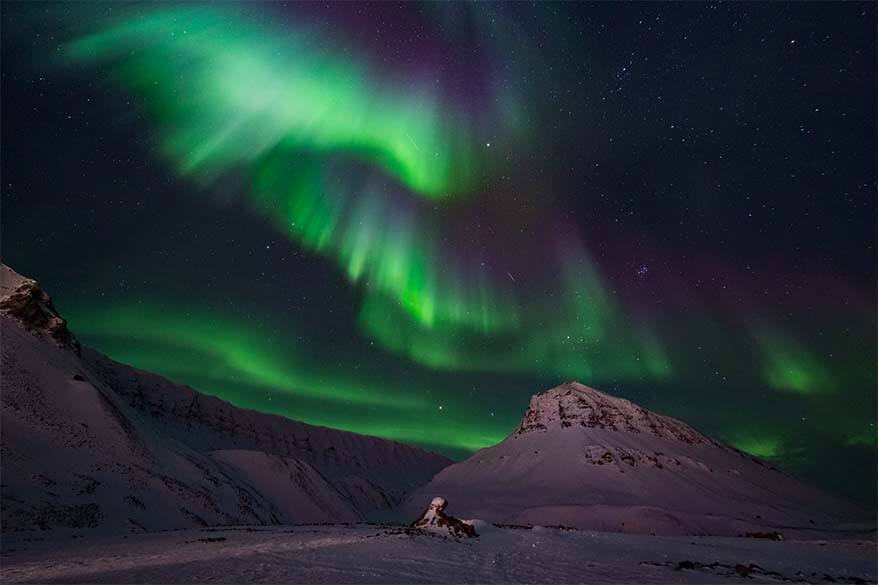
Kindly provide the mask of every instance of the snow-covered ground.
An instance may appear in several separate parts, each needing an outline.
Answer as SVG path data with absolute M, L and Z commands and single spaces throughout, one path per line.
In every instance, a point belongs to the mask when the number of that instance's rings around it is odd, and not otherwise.
M 412 528 L 361 524 L 202 529 L 110 536 L 61 537 L 55 532 L 4 535 L 0 583 L 241 583 L 248 582 L 331 583 L 683 583 L 768 582 L 854 583 L 875 582 L 878 551 L 874 540 L 819 540 L 778 542 L 758 539 L 715 537 L 666 537 L 543 528 L 499 528 L 477 522 L 480 537 L 459 540 Z

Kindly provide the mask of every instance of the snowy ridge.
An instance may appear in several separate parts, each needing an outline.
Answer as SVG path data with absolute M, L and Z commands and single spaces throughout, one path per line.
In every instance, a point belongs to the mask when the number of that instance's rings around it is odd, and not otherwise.
M 450 461 L 441 456 L 400 443 L 307 424 L 239 408 L 163 378 L 113 361 L 95 351 L 80 347 L 38 284 L 3 266 L 0 272 L 0 323 L 2 327 L 2 423 L 0 427 L 0 456 L 3 462 L 2 523 L 4 532 L 39 529 L 95 529 L 114 532 L 205 526 L 359 521 L 371 519 L 399 502 L 405 493 L 426 482 Z

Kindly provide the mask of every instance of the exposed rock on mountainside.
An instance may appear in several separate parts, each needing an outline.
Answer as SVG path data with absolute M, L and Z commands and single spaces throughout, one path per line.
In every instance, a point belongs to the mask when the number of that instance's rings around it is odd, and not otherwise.
M 546 432 L 555 427 L 568 428 L 575 426 L 613 431 L 621 431 L 636 434 L 644 433 L 662 439 L 676 440 L 689 444 L 719 444 L 678 420 L 651 412 L 627 400 L 602 393 L 575 382 L 570 383 L 531 398 L 530 404 L 517 430 L 517 434 L 532 432 Z
M 2 513 L 3 531 L 60 528 L 94 528 L 109 531 L 157 529 L 207 525 L 361 521 L 374 518 L 451 462 L 444 457 L 400 443 L 312 425 L 243 409 L 158 376 L 120 364 L 93 350 L 80 347 L 38 284 L 3 266 L 0 276 L 0 324 L 2 328 L 2 422 L 0 452 L 3 462 Z
M 80 348 L 78 343 L 68 330 L 66 322 L 57 312 L 49 296 L 35 280 L 26 278 L 16 273 L 4 264 L 0 264 L 0 313 L 7 315 L 15 319 L 30 331 L 39 334 L 46 334 L 60 343 L 68 346 L 78 353 Z

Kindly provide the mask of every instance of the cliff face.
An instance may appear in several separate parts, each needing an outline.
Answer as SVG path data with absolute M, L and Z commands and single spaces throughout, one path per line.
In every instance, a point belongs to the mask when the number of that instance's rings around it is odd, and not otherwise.
M 0 274 L 0 322 L 2 329 L 2 428 L 0 434 L 0 454 L 3 460 L 2 509 L 3 531 L 65 528 L 116 531 L 228 524 L 268 524 L 309 522 L 344 522 L 369 520 L 400 501 L 405 493 L 424 483 L 451 461 L 438 455 L 400 443 L 312 425 L 239 408 L 152 374 L 120 364 L 78 343 L 40 286 L 3 265 Z

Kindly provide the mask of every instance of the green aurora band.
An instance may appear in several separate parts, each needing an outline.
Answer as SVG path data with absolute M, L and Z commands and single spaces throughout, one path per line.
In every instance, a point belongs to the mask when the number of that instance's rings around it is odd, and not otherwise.
M 344 165 L 330 159 L 295 154 L 279 147 L 254 165 L 254 178 L 250 192 L 251 204 L 272 220 L 279 231 L 288 234 L 301 245 L 322 254 L 334 256 L 351 282 L 364 282 L 368 294 L 389 297 L 404 310 L 409 318 L 430 329 L 439 328 L 442 324 L 484 332 L 513 327 L 518 323 L 517 307 L 509 295 L 501 298 L 501 292 L 481 275 L 475 285 L 465 275 L 466 267 L 458 267 L 443 253 L 441 238 L 432 225 L 424 220 L 425 208 L 409 198 L 395 199 L 388 193 L 393 187 L 380 179 L 356 176 L 354 180 L 346 179 Z
M 165 156 L 174 162 L 180 174 L 213 181 L 230 166 L 247 165 L 278 144 L 321 152 L 345 151 L 376 164 L 421 195 L 438 199 L 466 188 L 472 181 L 465 124 L 442 112 L 429 92 L 393 88 L 389 81 L 376 85 L 369 71 L 321 46 L 319 31 L 290 30 L 274 31 L 252 22 L 233 7 L 181 7 L 135 10 L 106 25 L 102 31 L 84 36 L 67 45 L 67 58 L 80 63 L 113 62 L 112 77 L 122 86 L 142 96 L 144 105 L 167 127 L 160 145 Z
M 475 159 L 474 138 L 463 116 L 431 95 L 394 88 L 391 80 L 376 84 L 366 69 L 316 43 L 313 34 L 292 31 L 285 35 L 253 23 L 240 25 L 240 14 L 221 8 L 148 10 L 122 19 L 98 33 L 83 36 L 68 45 L 68 57 L 77 63 L 110 62 L 112 78 L 122 87 L 137 94 L 158 123 L 162 152 L 182 174 L 207 184 L 232 169 L 244 169 L 250 176 L 250 203 L 299 245 L 334 258 L 352 282 L 362 283 L 365 296 L 360 326 L 385 347 L 431 367 L 488 370 L 518 369 L 598 380 L 614 376 L 666 376 L 672 369 L 656 335 L 646 325 L 628 323 L 582 248 L 574 239 L 566 245 L 579 253 L 558 252 L 553 263 L 557 276 L 536 273 L 530 277 L 548 281 L 561 300 L 528 299 L 522 286 L 482 269 L 480 243 L 465 241 L 450 254 L 445 226 L 433 220 L 439 196 L 470 195 L 476 182 L 472 168 L 490 169 L 486 159 Z M 508 106 L 500 108 L 499 120 L 514 118 Z M 484 343 L 489 336 L 502 342 Z
M 779 391 L 803 394 L 832 393 L 831 377 L 824 369 L 820 362 L 804 348 L 793 339 L 773 329 L 764 329 L 759 332 L 759 342 L 762 348 L 764 357 L 764 376 L 769 385 Z
M 521 307 L 528 327 L 495 334 L 488 338 L 479 334 L 468 334 L 452 327 L 428 328 L 410 320 L 388 300 L 375 295 L 367 296 L 361 315 L 361 327 L 385 347 L 434 368 L 451 370 L 528 371 L 572 379 L 595 380 L 648 378 L 658 380 L 667 378 L 672 372 L 670 360 L 651 327 L 628 318 L 605 284 L 603 279 L 581 249 L 574 260 L 562 261 L 557 268 L 563 283 L 557 294 Z
M 239 406 L 275 412 L 312 423 L 433 447 L 470 451 L 494 444 L 504 438 L 509 430 L 500 423 L 475 427 L 449 417 L 437 420 L 439 413 L 418 394 L 403 388 L 388 387 L 386 383 L 368 382 L 369 375 L 350 364 L 339 363 L 333 368 L 315 368 L 294 334 L 287 331 L 282 339 L 267 339 L 264 327 L 252 322 L 237 322 L 217 311 L 198 310 L 192 307 L 178 308 L 173 303 L 133 302 L 79 308 L 69 311 L 69 321 L 80 338 L 98 347 L 114 359 L 170 378 L 232 402 Z M 277 398 L 288 395 L 291 401 L 273 404 L 264 402 L 267 395 Z M 375 417 L 375 409 L 390 416 Z
M 774 459 L 779 457 L 783 454 L 782 441 L 774 437 L 745 435 L 734 437 L 727 442 L 738 449 L 757 457 L 765 459 Z
M 353 282 L 366 282 L 401 303 L 415 320 L 430 327 L 439 320 L 485 331 L 517 322 L 512 304 L 501 299 L 487 282 L 471 288 L 462 272 L 445 269 L 438 236 L 423 232 L 417 217 L 391 218 L 385 191 L 405 189 L 405 196 L 430 200 L 468 193 L 474 183 L 473 121 L 429 92 L 395 87 L 392 79 L 376 83 L 368 69 L 317 42 L 318 33 L 289 30 L 281 32 L 250 23 L 233 9 L 200 7 L 141 10 L 108 24 L 101 32 L 85 35 L 67 45 L 66 57 L 75 63 L 110 64 L 110 76 L 118 86 L 136 94 L 160 126 L 159 150 L 181 174 L 207 186 L 234 169 L 252 173 L 252 203 L 274 221 L 279 229 L 307 248 L 336 258 Z M 342 185 L 345 170 L 332 160 L 377 167 L 373 194 L 363 185 Z M 482 121 L 513 131 L 509 106 L 498 108 L 498 119 Z
M 480 190 L 515 164 L 484 148 L 487 127 L 496 143 L 521 144 L 535 134 L 522 121 L 521 97 L 497 88 L 494 111 L 474 117 L 432 88 L 389 76 L 363 59 L 353 60 L 347 47 L 332 46 L 322 31 L 273 26 L 251 18 L 237 5 L 207 7 L 130 6 L 63 47 L 66 63 L 100 68 L 119 90 L 134 95 L 154 126 L 158 153 L 180 174 L 213 196 L 219 183 L 243 178 L 247 205 L 296 245 L 332 260 L 362 295 L 358 322 L 361 331 L 386 350 L 435 371 L 512 372 L 583 381 L 597 386 L 610 381 L 672 381 L 691 366 L 673 362 L 671 344 L 693 348 L 707 336 L 728 337 L 712 345 L 736 351 L 733 337 L 697 308 L 669 318 L 674 328 L 663 328 L 624 305 L 578 236 L 556 237 L 557 223 L 541 214 L 514 219 L 534 230 L 519 236 L 517 226 L 498 226 L 499 240 L 515 230 L 513 250 L 532 250 L 533 257 L 523 260 L 488 245 L 467 221 L 477 215 Z M 159 373 L 243 406 L 280 413 L 309 422 L 426 445 L 472 450 L 496 443 L 510 430 L 498 420 L 495 427 L 436 417 L 436 407 L 406 388 L 389 386 L 377 375 L 366 376 L 351 364 L 319 365 L 292 333 L 267 341 L 257 325 L 186 306 L 129 302 L 81 307 L 67 313 L 76 334 L 114 358 Z M 758 375 L 773 390 L 815 400 L 833 392 L 829 366 L 778 328 L 763 328 L 749 334 L 741 353 L 762 365 Z M 774 458 L 782 447 L 776 439 L 743 435 L 734 444 L 755 455 Z M 295 407 L 268 406 L 262 398 L 269 390 L 295 399 Z M 874 432 L 850 439 L 874 447 Z M 377 407 L 395 416 L 371 417 Z

